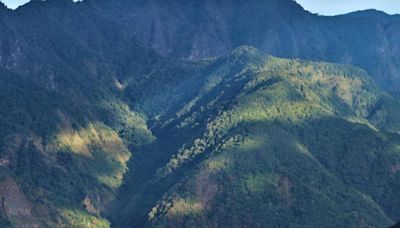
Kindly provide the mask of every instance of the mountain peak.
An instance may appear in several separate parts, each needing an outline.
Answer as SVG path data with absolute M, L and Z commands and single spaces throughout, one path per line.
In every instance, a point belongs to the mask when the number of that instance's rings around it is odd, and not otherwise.
M 255 47 L 247 45 L 244 45 L 236 48 L 232 51 L 232 55 L 245 55 L 243 54 L 249 55 L 262 54 L 262 52 L 255 48 Z
M 374 9 L 368 9 L 366 10 L 362 10 L 353 12 L 343 15 L 344 16 L 356 17 L 361 18 L 367 18 L 382 19 L 386 19 L 391 17 L 394 15 L 390 15 L 385 12 Z
M 74 4 L 74 1 L 72 0 L 30 0 L 29 2 L 24 5 L 21 6 L 21 8 L 26 9 L 26 8 L 30 9 L 32 7 L 38 7 L 51 6 L 62 7 L 69 6 Z
M 248 64 L 246 63 L 260 64 L 264 61 L 266 56 L 264 53 L 252 46 L 245 45 L 234 49 L 227 57 L 229 59 L 234 59 L 235 61 L 239 61 L 243 63 Z

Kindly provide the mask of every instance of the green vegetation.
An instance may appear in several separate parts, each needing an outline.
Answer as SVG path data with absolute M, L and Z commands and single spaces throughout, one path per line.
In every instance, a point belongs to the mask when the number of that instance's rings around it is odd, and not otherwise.
M 122 204 L 122 209 L 113 220 L 121 227 L 143 225 L 161 227 L 204 227 L 223 225 L 238 227 L 246 226 L 263 227 L 347 227 L 360 226 L 367 227 L 388 226 L 399 216 L 394 207 L 398 201 L 396 188 L 399 178 L 396 166 L 400 158 L 398 129 L 395 124 L 379 120 L 383 115 L 385 119 L 396 118 L 395 112 L 380 104 L 384 100 L 396 101 L 390 96 L 377 88 L 364 71 L 349 66 L 280 59 L 264 55 L 251 47 L 243 47 L 236 50 L 230 55 L 210 63 L 190 76 L 186 88 L 198 84 L 197 90 L 181 90 L 177 97 L 187 97 L 185 102 L 159 115 L 156 124 L 159 133 L 173 129 L 174 136 L 162 135 L 171 139 L 166 142 L 175 144 L 176 151 L 168 162 L 151 175 L 146 184 L 137 186 L 127 184 L 125 196 L 130 195 L 129 201 Z M 176 140 L 177 136 L 184 139 L 180 147 Z M 135 213 L 147 208 L 148 213 Z M 133 213 L 139 216 L 128 219 Z M 389 107 L 398 106 L 397 101 Z
M 110 227 L 110 223 L 107 221 L 103 219 L 96 218 L 96 217 L 87 213 L 81 211 L 77 211 L 67 210 L 66 209 L 61 212 L 66 220 L 68 220 L 64 223 L 69 225 L 67 226 L 76 227 L 83 227 L 94 228 L 105 228 Z
M 135 147 L 152 142 L 154 137 L 148 128 L 143 115 L 133 112 L 123 98 L 122 94 L 115 90 L 114 84 L 107 83 L 111 78 L 103 77 L 93 78 L 87 81 L 93 74 L 78 72 L 79 77 L 67 77 L 69 72 L 61 74 L 69 80 L 55 79 L 56 88 L 48 88 L 47 82 L 43 84 L 31 78 L 2 69 L 0 80 L 0 159 L 0 172 L 16 181 L 16 186 L 0 181 L 6 189 L 13 188 L 22 193 L 17 196 L 8 195 L 2 196 L 10 204 L 1 208 L 1 225 L 9 224 L 13 226 L 40 225 L 51 227 L 57 226 L 92 227 L 109 227 L 109 222 L 100 214 L 114 198 L 123 181 L 123 176 L 128 171 L 127 163 Z
M 1 126 L 0 137 L 0 171 L 4 177 L 4 188 L 13 188 L 20 192 L 17 197 L 3 196 L 20 206 L 18 214 L 11 216 L 9 208 L 3 208 L 0 215 L 3 226 L 28 223 L 49 226 L 91 227 L 168 226 L 202 227 L 224 225 L 234 226 L 311 227 L 367 227 L 388 226 L 400 215 L 397 209 L 400 199 L 397 195 L 400 170 L 399 102 L 392 96 L 379 89 L 364 71 L 350 66 L 282 59 L 264 55 L 252 47 L 241 47 L 222 58 L 198 62 L 169 61 L 144 50 L 135 50 L 143 55 L 132 61 L 136 62 L 152 60 L 153 68 L 145 69 L 134 65 L 116 80 L 108 68 L 98 69 L 96 77 L 82 69 L 81 77 L 71 77 L 69 83 L 57 85 L 68 89 L 50 89 L 42 84 L 4 70 L 0 85 Z
M 400 111 L 399 92 L 384 92 L 376 84 L 389 89 L 398 89 L 398 16 L 391 16 L 369 11 L 332 18 L 317 17 L 306 12 L 292 0 L 236 1 L 227 8 L 214 1 L 174 1 L 86 0 L 77 4 L 69 0 L 32 1 L 17 11 L 0 10 L 0 227 L 214 227 L 219 226 L 250 227 L 386 227 L 400 219 L 400 178 Z M 249 46 L 232 49 L 243 44 L 252 44 L 279 56 L 336 61 L 365 67 L 368 73 L 353 66 L 271 57 Z

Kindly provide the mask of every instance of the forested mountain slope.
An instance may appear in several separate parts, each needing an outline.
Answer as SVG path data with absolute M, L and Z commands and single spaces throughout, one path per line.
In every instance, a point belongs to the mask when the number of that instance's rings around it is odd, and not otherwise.
M 372 11 L 361 12 L 335 17 L 321 17 L 308 13 L 291 0 L 158 1 L 88 0 L 78 3 L 67 0 L 35 0 L 13 12 L 0 5 L 0 197 L 2 201 L 0 212 L 0 227 L 103 227 L 180 226 L 215 227 L 226 225 L 237 227 L 249 226 L 298 227 L 373 227 L 388 226 L 398 220 L 400 199 L 398 195 L 400 167 L 400 105 L 396 91 L 390 94 L 381 88 L 398 91 L 398 17 Z M 300 57 L 318 62 L 270 57 L 265 52 L 282 57 Z M 324 63 L 322 59 L 364 67 L 366 71 L 352 66 Z
M 367 70 L 377 83 L 387 89 L 397 91 L 400 85 L 399 54 L 399 46 L 397 41 L 399 37 L 400 15 L 391 16 L 379 11 L 369 10 L 332 17 L 324 17 L 309 13 L 293 0 L 252 0 L 248 1 L 232 0 L 218 1 L 214 0 L 196 1 L 171 0 L 167 1 L 155 0 L 146 1 L 140 0 L 121 0 L 117 1 L 107 0 L 87 0 L 75 4 L 70 0 L 56 0 L 38 1 L 34 0 L 15 11 L 6 10 L 3 5 L 0 15 L 1 42 L 3 57 L 0 62 L 1 65 L 13 65 L 19 55 L 9 58 L 5 55 L 18 52 L 29 60 L 27 53 L 36 50 L 46 50 L 46 54 L 53 52 L 40 46 L 51 44 L 58 48 L 77 44 L 99 54 L 98 49 L 102 49 L 107 42 L 112 42 L 114 53 L 133 38 L 148 47 L 165 56 L 190 59 L 197 59 L 223 56 L 240 45 L 251 45 L 271 55 L 287 58 L 295 58 L 351 64 Z M 66 53 L 67 49 L 62 48 L 63 55 L 77 54 L 73 49 Z M 60 36 L 66 32 L 68 36 Z
M 197 74 L 192 75 L 190 80 L 181 80 L 165 85 L 164 96 L 173 96 L 177 102 L 168 108 L 153 109 L 164 100 L 155 92 L 146 90 L 147 98 L 138 102 L 137 109 L 158 116 L 153 123 L 156 142 L 138 150 L 150 154 L 134 157 L 131 164 L 136 164 L 126 185 L 121 188 L 116 207 L 108 211 L 117 227 L 154 226 L 216 227 L 229 225 L 235 227 L 250 226 L 293 227 L 310 226 L 315 227 L 322 226 L 327 227 L 388 226 L 399 216 L 397 208 L 399 201 L 396 190 L 398 184 L 397 165 L 400 153 L 397 147 L 400 139 L 395 125 L 384 125 L 397 112 L 386 107 L 399 108 L 398 102 L 377 88 L 364 72 L 354 67 L 310 62 L 285 60 L 267 56 L 250 47 L 242 47 L 227 56 L 209 63 Z M 152 157 L 155 149 L 161 158 L 166 153 L 171 157 L 168 162 L 142 164 Z M 143 183 L 141 170 L 149 172 Z
M 163 55 L 193 59 L 198 59 L 225 55 L 235 48 L 242 45 L 251 45 L 271 55 L 287 58 L 299 58 L 313 60 L 321 60 L 355 65 L 367 70 L 379 85 L 391 90 L 398 90 L 400 85 L 400 63 L 397 57 L 400 55 L 399 48 L 400 15 L 391 16 L 379 11 L 371 10 L 357 12 L 341 16 L 329 17 L 320 16 L 307 12 L 293 0 L 251 0 L 247 1 L 235 0 L 215 0 L 193 1 L 171 0 L 167 1 L 157 0 L 144 1 L 140 0 L 128 1 L 87 0 L 82 3 L 82 8 L 91 8 L 102 9 L 104 13 L 125 26 L 143 44 L 152 48 Z
M 123 174 L 128 170 L 126 164 L 131 156 L 128 145 L 151 141 L 153 137 L 146 124 L 146 120 L 138 114 L 131 111 L 127 104 L 121 100 L 114 77 L 100 77 L 89 80 L 83 76 L 74 78 L 61 75 L 70 82 L 57 81 L 56 87 L 49 88 L 29 78 L 12 73 L 4 69 L 1 73 L 0 86 L 0 123 L 1 127 L 0 136 L 0 160 L 2 211 L 2 217 L 16 228 L 36 225 L 52 227 L 66 225 L 82 226 L 82 224 L 92 224 L 93 227 L 106 226 L 108 222 L 95 216 L 113 199 L 117 189 L 122 183 Z M 86 76 L 96 76 L 88 74 Z

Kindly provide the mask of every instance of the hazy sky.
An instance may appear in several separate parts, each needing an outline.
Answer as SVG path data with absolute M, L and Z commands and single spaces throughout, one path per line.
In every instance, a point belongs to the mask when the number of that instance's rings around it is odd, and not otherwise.
M 318 13 L 324 15 L 335 15 L 347 13 L 359 10 L 371 9 L 375 9 L 379 10 L 384 11 L 390 14 L 400 14 L 400 0 L 295 0 L 299 3 L 306 9 L 314 13 Z
M 6 4 L 8 8 L 14 9 L 21 5 L 22 5 L 30 1 L 31 0 L 0 0 L 2 2 Z M 73 0 L 76 1 L 78 0 Z
M 10 8 L 14 9 L 20 5 L 24 4 L 30 0 L 0 0 L 4 3 Z
M 295 0 L 299 3 L 306 9 L 314 13 L 318 13 L 324 15 L 333 15 L 342 14 L 354 11 L 368 9 L 377 9 L 386 12 L 390 14 L 400 14 L 400 0 Z M 30 0 L 0 0 L 6 4 L 10 8 L 14 9 L 19 6 L 29 1 Z

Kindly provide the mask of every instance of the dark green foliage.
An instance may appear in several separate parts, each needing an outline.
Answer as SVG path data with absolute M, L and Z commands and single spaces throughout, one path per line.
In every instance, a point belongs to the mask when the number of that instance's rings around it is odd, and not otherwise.
M 171 151 L 177 151 L 166 165 L 155 163 L 143 169 L 138 164 L 147 159 L 151 159 L 153 155 L 133 158 L 136 173 L 127 179 L 139 178 L 141 171 L 153 167 L 145 182 L 129 182 L 121 189 L 120 208 L 117 214 L 113 213 L 112 220 L 117 226 L 204 227 L 228 225 L 235 227 L 251 226 L 258 227 L 347 227 L 360 226 L 373 227 L 390 225 L 397 216 L 394 206 L 399 204 L 395 191 L 398 180 L 396 165 L 399 159 L 397 126 L 375 121 L 379 112 L 388 118 L 394 114 L 379 103 L 384 99 L 394 99 L 377 88 L 363 71 L 349 66 L 286 60 L 265 56 L 251 47 L 242 47 L 225 57 L 210 63 L 189 76 L 191 80 L 181 79 L 180 84 L 173 81 L 165 85 L 164 95 L 168 97 L 170 92 L 186 102 L 169 106 L 171 110 L 160 112 L 154 122 L 156 134 L 164 148 L 155 147 L 150 150 L 161 150 L 158 154 L 168 157 Z M 153 95 L 144 100 L 140 107 L 151 106 L 158 95 Z M 174 89 L 174 83 L 179 88 L 191 88 L 197 84 L 197 90 Z M 149 151 L 148 146 L 140 149 L 145 153 Z M 388 107 L 396 107 L 397 103 Z
M 323 17 L 306 11 L 294 0 L 250 0 L 246 1 L 232 0 L 222 2 L 210 0 L 196 1 L 187 1 L 175 0 L 166 2 L 159 0 L 120 0 L 117 5 L 105 0 L 96 1 L 92 0 L 87 0 L 80 7 L 85 8 L 95 7 L 103 9 L 103 13 L 118 21 L 128 31 L 136 35 L 136 39 L 145 45 L 156 50 L 159 54 L 180 58 L 198 59 L 223 56 L 229 53 L 237 47 L 244 45 L 251 45 L 265 52 L 275 56 L 287 58 L 298 58 L 319 61 L 325 61 L 355 65 L 368 71 L 378 85 L 390 90 L 399 90 L 399 82 L 400 63 L 397 57 L 399 55 L 400 19 L 399 15 L 390 15 L 374 10 L 369 10 L 332 17 Z
M 99 216 L 102 211 L 117 226 L 214 226 L 222 223 L 234 226 L 321 226 L 328 223 L 337 226 L 364 224 L 370 226 L 389 225 L 398 214 L 396 210 L 399 200 L 396 194 L 398 150 L 395 145 L 398 141 L 396 120 L 398 103 L 394 98 L 378 89 L 363 71 L 347 66 L 280 59 L 264 55 L 252 47 L 240 47 L 224 58 L 194 63 L 183 62 L 173 63 L 150 54 L 146 58 L 153 58 L 154 69 L 143 77 L 127 76 L 120 79 L 124 90 L 113 88 L 114 84 L 101 84 L 112 79 L 104 76 L 89 83 L 93 90 L 89 91 L 73 86 L 86 102 L 82 102 L 63 89 L 50 90 L 27 79 L 20 83 L 17 75 L 4 71 L 2 95 L 2 106 L 14 105 L 1 115 L 4 125 L 2 147 L 8 152 L 1 155 L 11 159 L 10 165 L 6 168 L 15 178 L 33 206 L 32 218 L 40 217 L 39 223 L 54 224 L 80 224 L 88 221 L 94 226 L 109 226 Z M 128 161 L 120 157 L 127 157 L 125 146 L 134 152 L 124 184 L 115 195 Z M 152 133 L 147 128 L 147 124 L 152 125 Z M 20 146 L 12 147 L 13 140 Z M 117 140 L 108 144 L 107 139 Z
M 247 45 L 230 51 L 241 44 L 252 44 L 266 51 L 282 56 L 335 61 L 365 66 L 379 84 L 396 89 L 396 60 L 388 61 L 396 52 L 380 58 L 374 48 L 382 40 L 389 40 L 384 50 L 395 47 L 397 17 L 367 12 L 332 18 L 319 18 L 305 12 L 291 0 L 247 1 L 232 1 L 232 7 L 225 8 L 213 1 L 125 1 L 87 0 L 76 5 L 68 0 L 49 0 L 44 2 L 34 1 L 14 12 L 0 9 L 0 188 L 15 191 L 15 198 L 1 192 L 0 227 L 36 225 L 47 227 L 109 227 L 110 222 L 117 227 L 210 227 L 221 226 L 244 227 L 387 227 L 399 218 L 400 130 L 400 105 L 396 92 L 389 94 L 378 88 L 366 72 L 352 66 L 275 58 Z M 197 58 L 226 55 L 220 58 L 192 62 L 159 56 L 156 52 L 171 56 Z M 219 21 L 233 25 L 227 30 L 214 20 L 221 7 L 225 10 Z M 386 29 L 385 37 L 370 29 L 372 24 Z M 11 214 L 9 205 L 17 205 L 19 213 Z M 171 12 L 178 9 L 179 21 Z

